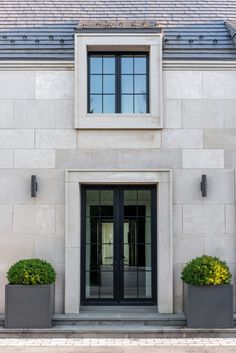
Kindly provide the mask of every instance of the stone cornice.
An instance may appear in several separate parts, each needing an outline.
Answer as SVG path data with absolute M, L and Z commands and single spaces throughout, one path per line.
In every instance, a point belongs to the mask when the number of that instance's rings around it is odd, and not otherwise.
M 163 70 L 174 70 L 172 71 L 181 70 L 225 70 L 229 70 L 236 71 L 236 61 L 224 60 L 218 61 L 202 61 L 198 60 L 192 61 L 181 61 L 163 60 L 162 65 Z M 0 70 L 70 70 L 74 71 L 74 62 L 69 60 L 65 61 L 38 61 L 8 60 L 0 61 Z

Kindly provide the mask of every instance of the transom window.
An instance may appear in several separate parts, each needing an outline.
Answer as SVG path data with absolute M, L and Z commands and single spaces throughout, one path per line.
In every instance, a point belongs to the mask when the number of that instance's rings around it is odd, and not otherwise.
M 125 53 L 89 53 L 88 60 L 88 73 L 89 77 L 88 84 L 88 113 L 118 113 L 135 114 L 149 113 L 149 80 L 148 53 Z

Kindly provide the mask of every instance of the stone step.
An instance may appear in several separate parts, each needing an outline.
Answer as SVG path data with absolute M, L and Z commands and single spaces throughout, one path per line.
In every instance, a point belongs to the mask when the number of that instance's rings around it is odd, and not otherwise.
M 108 327 L 107 325 L 102 325 L 96 326 L 92 325 L 80 326 L 61 326 L 55 326 L 50 329 L 6 329 L 2 327 L 0 329 L 0 338 L 236 338 L 236 327 L 231 329 L 189 329 L 185 327 L 170 327 L 130 325 L 119 326 L 121 325 Z
M 145 314 L 135 313 L 127 315 L 114 313 L 95 313 L 97 312 L 90 313 L 86 312 L 78 315 L 54 315 L 53 320 L 53 324 L 58 326 L 63 325 L 68 325 L 86 326 L 90 325 L 99 326 L 97 325 L 112 326 L 134 325 L 143 326 L 185 326 L 186 322 L 185 318 L 183 314 L 169 314 L 147 313 Z

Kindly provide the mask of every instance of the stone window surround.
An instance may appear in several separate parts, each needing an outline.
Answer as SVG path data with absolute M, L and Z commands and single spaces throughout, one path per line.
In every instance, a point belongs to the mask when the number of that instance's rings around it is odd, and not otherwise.
M 66 225 L 65 248 L 65 314 L 79 314 L 80 306 L 80 241 L 80 214 L 81 210 L 80 199 L 80 184 L 129 184 L 133 185 L 138 184 L 155 184 L 157 187 L 157 280 L 157 289 L 158 311 L 161 313 L 173 313 L 173 255 L 172 214 L 172 174 L 171 170 L 165 169 L 155 170 L 67 170 L 65 182 L 66 192 Z
M 162 128 L 162 38 L 162 33 L 155 32 L 139 33 L 123 33 L 118 31 L 114 33 L 107 33 L 106 31 L 97 33 L 76 33 L 75 36 L 75 128 L 82 129 L 157 129 Z M 87 81 L 88 77 L 87 72 L 87 55 L 88 51 L 121 51 L 149 51 L 149 101 L 150 113 L 144 114 L 89 114 L 87 111 Z

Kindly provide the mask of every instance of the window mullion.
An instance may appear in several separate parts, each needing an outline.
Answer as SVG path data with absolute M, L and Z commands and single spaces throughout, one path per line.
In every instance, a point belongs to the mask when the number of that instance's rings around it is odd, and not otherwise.
M 116 99 L 116 113 L 121 113 L 121 56 L 117 54 L 116 57 L 116 93 L 115 91 Z
M 146 55 L 146 113 L 149 113 L 150 111 L 149 92 L 150 79 L 149 76 L 149 56 Z

